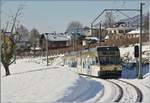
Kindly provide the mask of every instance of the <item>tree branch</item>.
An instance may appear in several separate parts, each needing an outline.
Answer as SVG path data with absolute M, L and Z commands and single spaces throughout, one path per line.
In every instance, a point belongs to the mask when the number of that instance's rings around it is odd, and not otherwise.
M 15 60 L 15 59 L 14 57 L 13 61 L 12 61 L 8 64 L 11 65 Z
M 20 7 L 19 7 L 16 13 L 14 18 L 13 19 L 13 24 L 11 30 L 11 35 L 13 38 L 13 32 L 17 18 L 17 17 L 21 15 L 21 12 L 20 11 L 24 8 Z
M 4 32 L 4 34 L 7 30 L 9 23 L 9 21 L 7 21 L 6 27 L 5 27 Z

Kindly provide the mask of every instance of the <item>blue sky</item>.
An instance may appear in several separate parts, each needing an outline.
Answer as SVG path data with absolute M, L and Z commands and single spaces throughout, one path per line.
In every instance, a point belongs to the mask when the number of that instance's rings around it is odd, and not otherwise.
M 40 0 L 38 1 L 5 1 L 3 0 L 2 3 L 2 17 L 2 27 L 5 27 L 6 23 L 7 20 L 11 21 L 10 15 L 14 15 L 19 5 L 24 5 L 23 11 L 22 15 L 18 18 L 18 20 L 17 24 L 21 24 L 27 27 L 27 29 L 31 30 L 34 26 L 36 28 L 41 32 L 39 33 L 46 32 L 52 32 L 54 31 L 59 32 L 63 32 L 66 30 L 68 23 L 70 23 L 72 21 L 80 21 L 85 27 L 85 25 L 89 26 L 93 19 L 105 9 L 108 8 L 125 8 L 138 9 L 140 1 L 120 1 L 116 0 L 112 1 L 111 0 L 105 1 L 45 1 Z M 145 3 L 144 10 L 144 12 L 148 12 L 148 8 L 149 2 L 147 1 L 141 1 Z M 132 17 L 138 13 L 139 12 L 123 12 Z M 125 18 L 125 17 L 118 13 L 115 14 L 116 18 Z

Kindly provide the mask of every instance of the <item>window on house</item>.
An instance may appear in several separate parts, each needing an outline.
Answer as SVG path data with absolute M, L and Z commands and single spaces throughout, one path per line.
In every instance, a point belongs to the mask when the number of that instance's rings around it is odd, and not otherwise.
M 124 33 L 124 31 L 123 30 L 119 30 L 119 33 Z

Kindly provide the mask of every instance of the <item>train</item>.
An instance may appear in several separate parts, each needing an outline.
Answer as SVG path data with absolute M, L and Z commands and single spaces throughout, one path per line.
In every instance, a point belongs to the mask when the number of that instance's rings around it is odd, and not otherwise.
M 74 52 L 69 52 L 64 55 L 63 64 L 68 67 L 72 70 L 80 74 L 88 75 L 89 76 L 93 76 L 101 78 L 117 78 L 121 77 L 122 71 L 122 67 L 121 63 L 120 52 L 118 47 L 106 46 L 99 46 L 95 48 L 90 48 L 85 50 L 81 50 Z

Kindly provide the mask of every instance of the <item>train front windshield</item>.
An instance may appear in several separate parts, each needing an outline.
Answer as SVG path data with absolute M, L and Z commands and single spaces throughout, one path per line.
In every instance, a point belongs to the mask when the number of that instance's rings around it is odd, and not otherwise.
M 105 65 L 114 64 L 115 65 L 120 64 L 120 55 L 119 48 L 117 47 L 101 47 L 97 49 L 99 62 L 100 65 Z
M 99 57 L 99 61 L 101 65 L 112 64 L 120 64 L 120 61 L 118 57 Z

